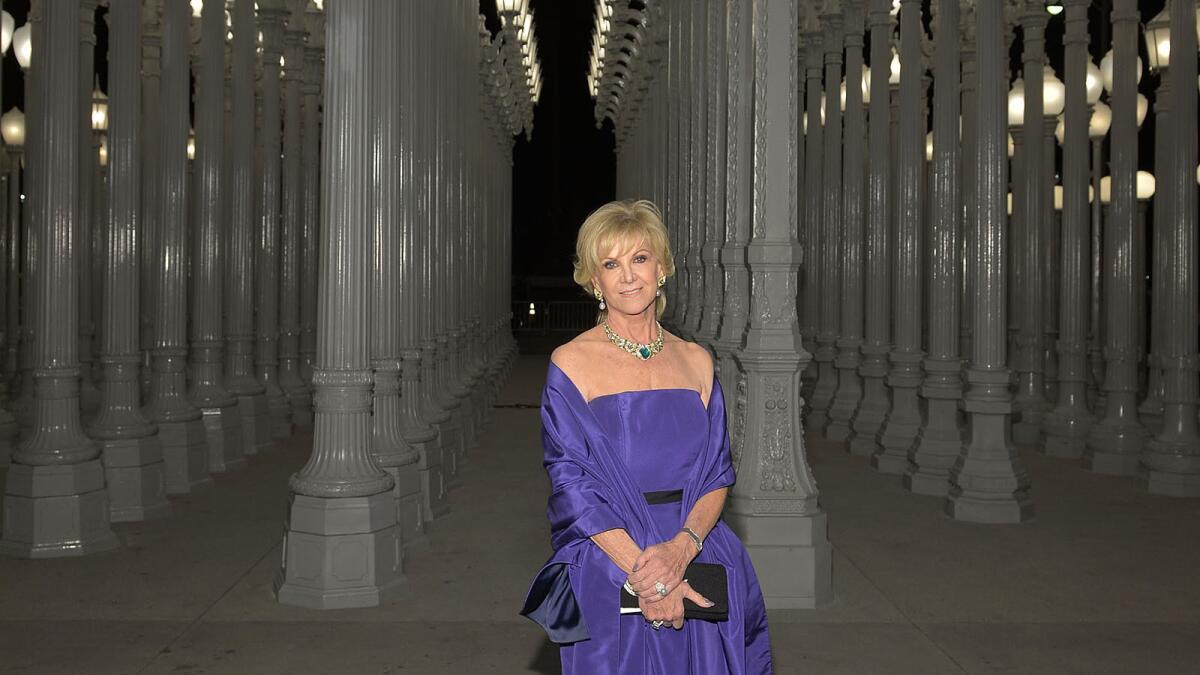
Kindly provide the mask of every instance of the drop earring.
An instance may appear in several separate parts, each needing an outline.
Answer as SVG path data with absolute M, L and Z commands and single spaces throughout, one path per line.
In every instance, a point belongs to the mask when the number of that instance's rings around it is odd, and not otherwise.
M 665 284 L 666 277 L 664 276 L 658 279 L 657 288 L 655 293 L 656 297 L 661 297 L 662 293 L 662 288 Z
M 602 293 L 597 288 L 594 292 L 594 294 L 599 303 L 599 311 L 606 311 L 606 304 L 603 297 Z

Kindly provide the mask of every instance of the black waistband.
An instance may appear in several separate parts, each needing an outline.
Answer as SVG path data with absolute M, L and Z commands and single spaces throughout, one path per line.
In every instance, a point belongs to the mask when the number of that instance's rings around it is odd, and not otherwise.
M 683 493 L 682 489 L 648 492 L 644 493 L 644 497 L 649 505 L 655 505 L 679 502 L 682 502 Z

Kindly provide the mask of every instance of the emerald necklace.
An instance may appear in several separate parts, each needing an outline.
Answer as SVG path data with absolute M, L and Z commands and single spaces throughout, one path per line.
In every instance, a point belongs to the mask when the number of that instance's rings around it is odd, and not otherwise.
M 662 350 L 664 342 L 662 325 L 656 321 L 657 331 L 657 339 L 648 344 L 640 344 L 622 337 L 613 331 L 605 320 L 603 326 L 605 333 L 611 342 L 627 353 L 643 361 L 648 360 Z

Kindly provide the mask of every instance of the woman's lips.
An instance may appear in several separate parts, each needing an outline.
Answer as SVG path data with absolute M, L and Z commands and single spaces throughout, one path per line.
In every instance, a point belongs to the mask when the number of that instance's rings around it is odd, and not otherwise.
M 639 287 L 640 288 L 624 291 L 619 292 L 620 295 L 625 296 L 630 296 L 635 295 L 643 289 Z

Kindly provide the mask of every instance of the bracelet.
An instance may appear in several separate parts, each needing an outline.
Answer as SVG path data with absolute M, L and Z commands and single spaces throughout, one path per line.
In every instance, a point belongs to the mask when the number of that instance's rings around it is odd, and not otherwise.
M 692 529 L 685 527 L 680 530 L 687 535 L 693 542 L 697 549 L 697 553 L 703 551 L 703 541 Z

